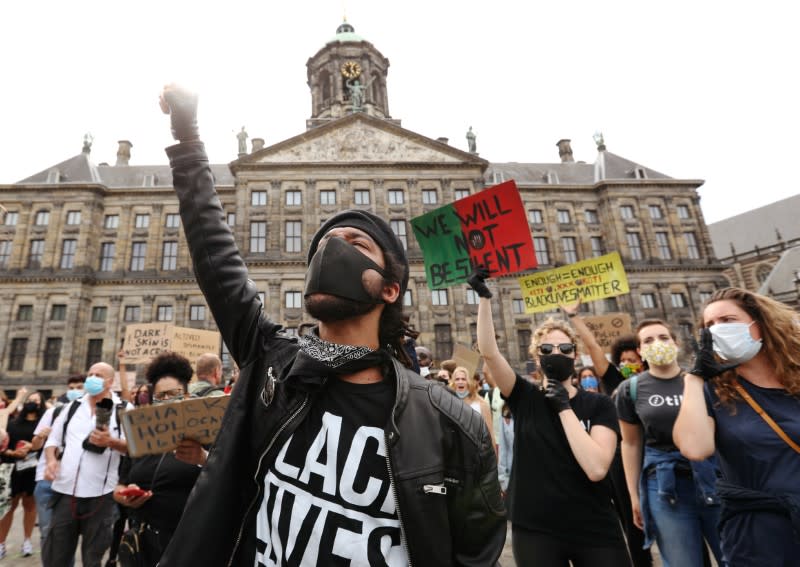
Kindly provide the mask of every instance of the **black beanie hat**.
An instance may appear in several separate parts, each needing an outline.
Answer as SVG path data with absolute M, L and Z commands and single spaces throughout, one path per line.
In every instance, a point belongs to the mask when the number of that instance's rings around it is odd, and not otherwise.
M 352 209 L 336 214 L 322 225 L 313 238 L 309 249 L 307 258 L 309 263 L 316 251 L 320 240 L 330 230 L 337 227 L 352 227 L 360 229 L 371 236 L 384 253 L 389 252 L 403 265 L 403 275 L 400 283 L 400 301 L 406 290 L 409 277 L 409 267 L 405 251 L 401 242 L 386 222 L 382 218 L 365 211 Z

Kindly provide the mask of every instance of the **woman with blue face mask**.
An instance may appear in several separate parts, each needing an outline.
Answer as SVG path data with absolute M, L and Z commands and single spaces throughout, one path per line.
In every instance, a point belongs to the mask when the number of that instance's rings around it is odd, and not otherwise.
M 494 436 L 491 409 L 488 403 L 478 394 L 478 382 L 474 377 L 470 377 L 467 368 L 460 366 L 453 371 L 448 385 L 455 393 L 457 397 L 461 399 L 475 411 L 482 416 L 493 440 L 493 445 L 496 446 Z
M 722 504 L 720 526 L 723 552 L 729 565 L 784 567 L 797 566 L 800 555 L 800 481 L 800 320 L 796 311 L 770 298 L 738 288 L 727 288 L 716 292 L 705 305 L 699 345 L 695 345 L 695 361 L 685 380 L 684 399 L 674 430 L 675 442 L 689 459 L 700 459 L 717 452 L 723 477 L 718 486 Z

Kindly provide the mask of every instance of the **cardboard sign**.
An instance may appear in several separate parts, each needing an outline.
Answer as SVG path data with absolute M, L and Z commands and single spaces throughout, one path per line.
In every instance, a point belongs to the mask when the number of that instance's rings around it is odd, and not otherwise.
M 590 316 L 582 317 L 587 326 L 592 332 L 598 344 L 608 353 L 612 343 L 621 336 L 632 334 L 631 319 L 630 315 L 626 313 L 614 313 L 597 316 Z
M 468 347 L 457 343 L 454 347 L 452 359 L 456 361 L 458 365 L 465 367 L 468 371 L 470 377 L 474 376 L 480 362 L 480 353 L 471 349 Z
M 195 398 L 174 402 L 145 406 L 121 413 L 121 419 L 128 445 L 128 454 L 133 457 L 151 454 L 158 454 L 174 450 L 181 439 L 188 438 L 196 440 L 203 444 L 210 444 L 214 442 L 221 426 L 223 416 L 230 400 L 230 396 Z
M 169 350 L 169 329 L 171 325 L 164 323 L 148 323 L 144 324 L 131 324 L 127 326 L 123 346 L 123 357 L 121 362 L 125 364 L 134 364 L 147 362 L 165 350 Z
M 169 324 L 161 323 L 149 323 L 147 324 L 132 324 L 127 326 L 123 347 L 123 353 L 122 363 L 127 364 L 147 363 L 154 357 L 164 351 L 171 351 L 185 356 L 193 365 L 200 355 L 208 352 L 219 353 L 220 343 L 220 332 L 174 326 Z
M 531 235 L 521 198 L 514 182 L 508 181 L 412 219 L 411 224 L 423 253 L 428 286 L 432 289 L 438 289 L 466 282 L 474 266 L 484 265 L 492 276 L 522 272 L 537 266 Z
M 606 255 L 557 268 L 525 276 L 519 278 L 526 313 L 534 313 L 557 309 L 559 305 L 575 303 L 579 298 L 584 302 L 622 295 L 630 291 L 623 265 L 618 251 Z
M 200 355 L 207 353 L 218 353 L 220 348 L 220 333 L 215 331 L 202 330 L 189 328 L 177 327 L 172 327 L 170 338 L 170 350 L 177 353 L 181 354 L 190 360 L 193 366 Z

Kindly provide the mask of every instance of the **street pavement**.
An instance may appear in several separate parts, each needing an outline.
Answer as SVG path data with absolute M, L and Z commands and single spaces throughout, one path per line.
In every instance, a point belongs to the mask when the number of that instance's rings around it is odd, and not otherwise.
M 29 557 L 22 557 L 21 548 L 24 537 L 22 526 L 22 509 L 20 505 L 15 513 L 13 524 L 6 543 L 7 549 L 7 555 L 5 559 L 0 560 L 0 567 L 31 567 L 41 565 L 41 559 L 39 533 L 38 526 L 34 530 L 32 541 L 34 548 L 34 554 Z M 511 544 L 511 525 L 509 522 L 505 547 L 499 561 L 502 567 L 517 567 L 513 558 Z M 76 567 L 81 567 L 80 554 L 78 549 L 75 563 Z M 661 562 L 655 553 L 654 567 L 660 567 Z

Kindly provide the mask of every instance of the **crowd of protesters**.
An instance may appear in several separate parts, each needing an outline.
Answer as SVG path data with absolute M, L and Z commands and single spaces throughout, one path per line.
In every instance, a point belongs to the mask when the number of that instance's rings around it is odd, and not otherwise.
M 477 265 L 467 283 L 479 297 L 476 352 L 483 361 L 442 359 L 419 341 L 401 304 L 410 272 L 403 246 L 383 219 L 364 211 L 343 211 L 323 223 L 310 245 L 305 295 L 307 312 L 317 321 L 291 337 L 265 313 L 223 216 L 196 124 L 197 96 L 169 85 L 160 98 L 178 144 L 167 149 L 197 278 L 233 359 L 241 368 L 217 442 L 210 446 L 184 438 L 173 451 L 133 458 L 119 416 L 134 407 L 172 403 L 191 397 L 230 395 L 218 356 L 208 353 L 192 363 L 179 354 L 164 351 L 145 367 L 143 385 L 113 392 L 115 369 L 104 361 L 69 379 L 66 392 L 55 401 L 21 388 L 14 400 L 0 399 L 0 560 L 7 555 L 6 540 L 18 504 L 23 507 L 23 556 L 33 554 L 31 539 L 37 515 L 45 567 L 71 567 L 79 544 L 83 565 L 332 565 L 497 565 L 510 521 L 516 565 L 548 567 L 652 566 L 651 545 L 656 542 L 664 567 L 739 566 L 790 567 L 800 558 L 800 331 L 797 313 L 768 297 L 733 288 L 717 291 L 705 304 L 698 342 L 687 336 L 693 360 L 688 370 L 679 363 L 679 339 L 665 320 L 641 320 L 632 335 L 618 339 L 606 354 L 581 316 L 579 304 L 569 305 L 534 329 L 528 351 L 533 370 L 514 370 L 496 341 L 488 270 Z

